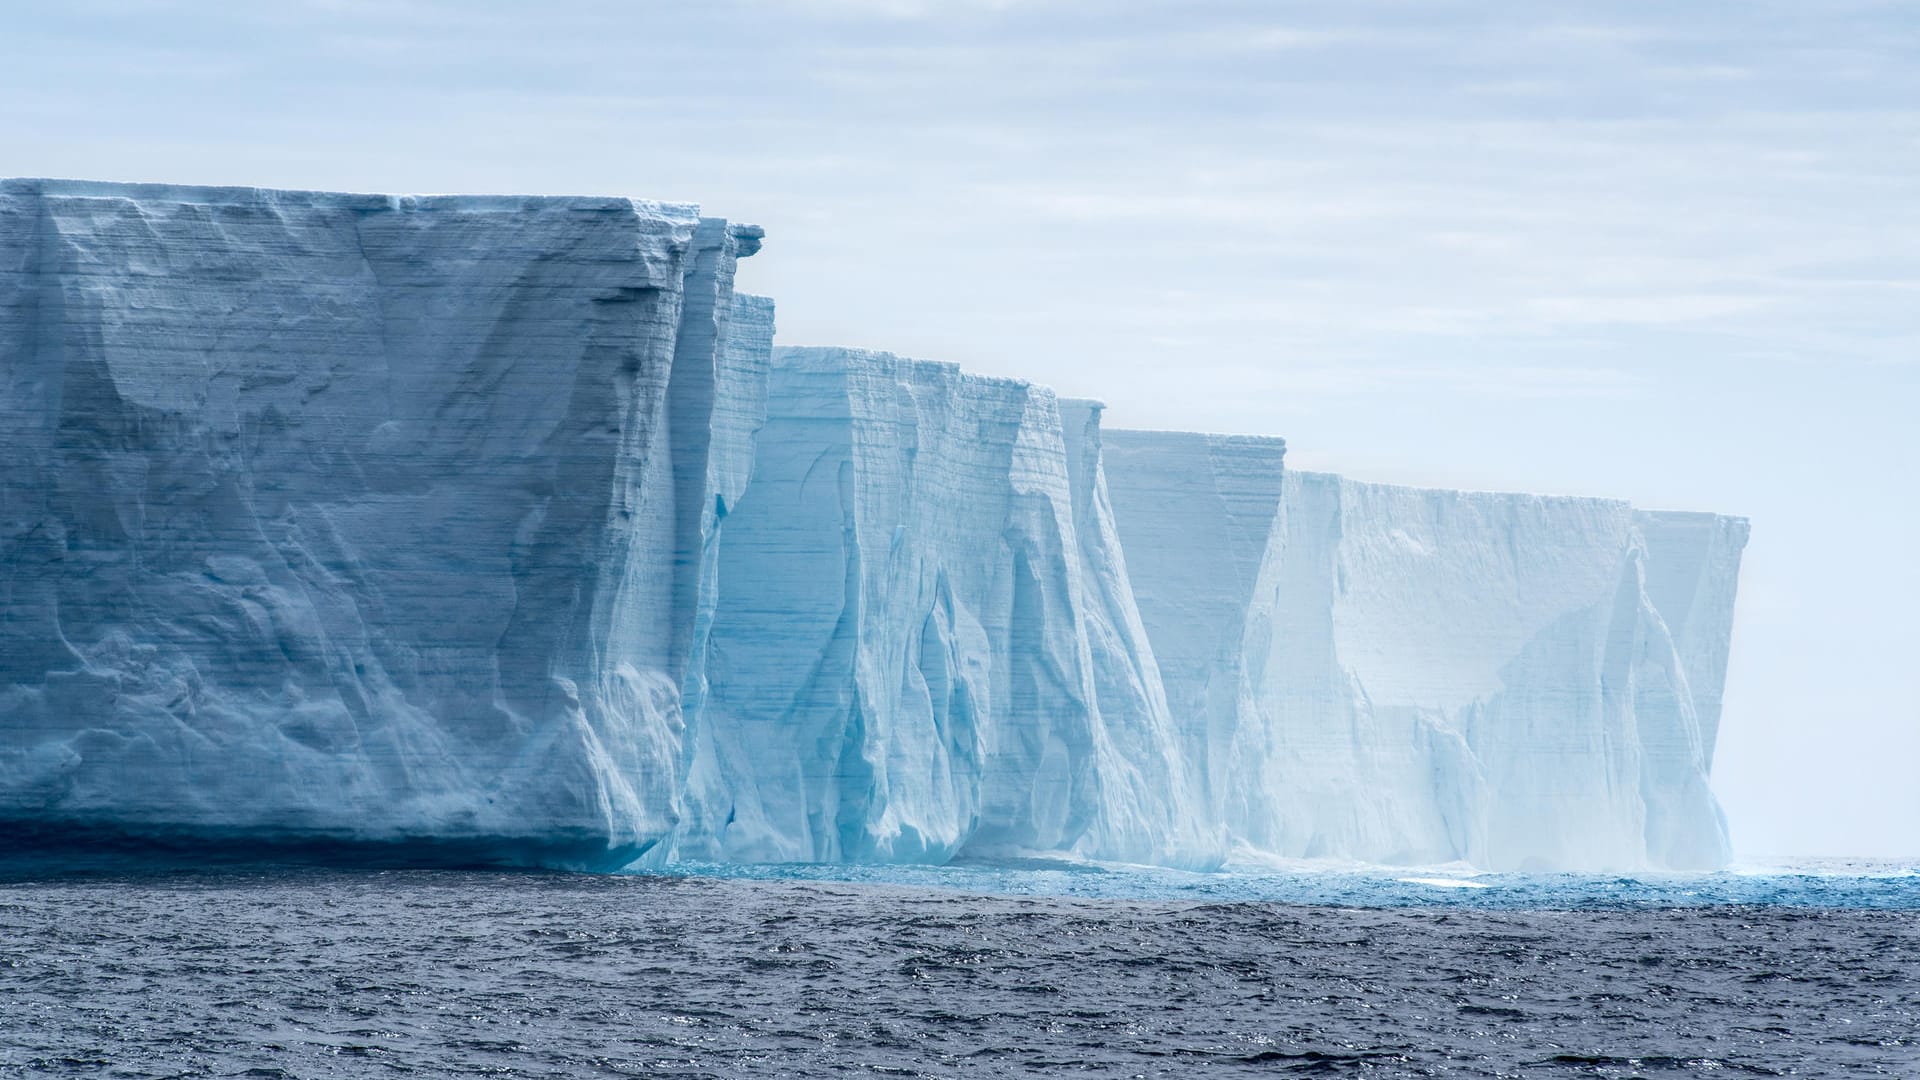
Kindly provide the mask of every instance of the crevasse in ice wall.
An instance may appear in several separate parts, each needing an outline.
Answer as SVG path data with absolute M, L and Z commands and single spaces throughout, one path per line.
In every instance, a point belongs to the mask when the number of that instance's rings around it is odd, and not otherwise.
M 712 501 L 698 485 L 712 382 L 687 373 L 711 364 L 731 304 L 732 259 L 751 251 L 758 231 L 698 219 L 693 208 L 616 198 L 396 197 L 16 180 L 0 186 L 0 434 L 8 466 L 0 475 L 0 729 L 0 815 L 14 834 L 128 830 L 218 840 L 345 840 L 468 846 L 478 858 L 614 866 L 654 843 L 672 826 L 680 750 L 679 684 L 695 651 L 692 550 L 707 526 L 684 512 Z
M 758 252 L 763 231 L 710 218 L 701 220 L 684 271 L 684 298 L 671 371 L 668 406 L 674 475 L 676 545 L 673 557 L 674 611 L 693 616 L 674 619 L 675 657 L 685 657 L 682 689 L 684 714 L 695 714 L 705 693 L 704 660 L 707 633 L 712 621 L 720 528 L 730 503 L 737 501 L 750 473 L 753 438 L 764 418 L 767 372 L 773 334 L 772 302 L 766 298 L 736 295 L 732 286 L 737 259 Z

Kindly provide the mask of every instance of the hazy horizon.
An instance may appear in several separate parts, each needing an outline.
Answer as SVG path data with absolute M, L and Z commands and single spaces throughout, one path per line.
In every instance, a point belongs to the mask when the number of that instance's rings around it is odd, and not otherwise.
M 1916 414 L 1920 395 L 1920 16 L 1899 3 L 1834 0 L 1815 11 L 1780 0 L 1707 10 L 1637 2 L 1534 5 L 1484 3 L 1014 0 L 727 0 L 698 6 L 564 2 L 533 13 L 504 2 L 309 0 L 268 6 L 152 0 L 83 0 L 14 14 L 0 49 L 0 175 L 376 191 L 622 194 L 692 203 L 769 230 L 739 285 L 776 298 L 782 344 L 862 345 L 1030 379 L 1108 403 L 1108 424 L 1283 435 L 1290 466 L 1384 482 L 1619 497 L 1643 507 L 1719 511 L 1752 519 L 1714 780 L 1742 855 L 1920 856 L 1920 657 Z

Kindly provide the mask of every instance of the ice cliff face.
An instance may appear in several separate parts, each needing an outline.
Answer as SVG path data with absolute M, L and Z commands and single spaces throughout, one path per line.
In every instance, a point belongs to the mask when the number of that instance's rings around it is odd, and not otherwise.
M 736 494 L 744 472 L 740 445 L 758 416 L 751 347 L 729 348 L 733 261 L 757 246 L 758 230 L 699 218 L 691 207 L 602 198 L 420 198 L 21 181 L 0 186 L 0 434 L 9 467 L 0 475 L 0 729 L 0 817 L 22 835 L 39 828 L 222 838 L 428 842 L 496 858 L 591 865 L 623 863 L 670 829 L 681 754 L 680 683 L 698 681 L 702 601 L 716 501 Z M 747 302 L 741 322 L 764 348 L 766 309 Z
M 1608 500 L 1418 490 L 1280 470 L 1270 447 L 1224 445 L 1217 437 L 1114 432 L 1108 438 L 1113 504 L 1131 557 L 1183 524 L 1223 545 L 1201 561 L 1132 558 L 1133 581 L 1175 713 L 1207 720 L 1189 730 L 1195 761 L 1220 761 L 1213 748 L 1229 744 L 1226 800 L 1215 802 L 1235 840 L 1261 852 L 1399 863 L 1461 860 L 1493 868 L 1699 868 L 1725 863 L 1726 829 L 1707 782 L 1744 521 L 1704 515 L 1645 514 Z
M 1726 825 L 1708 784 L 1720 720 L 1740 560 L 1750 532 L 1744 518 L 1692 512 L 1638 512 L 1634 520 L 1642 547 L 1639 629 L 1645 634 L 1641 666 L 1635 670 L 1635 710 L 1643 749 L 1642 794 L 1646 805 L 1648 858 L 1655 865 L 1716 868 L 1730 857 Z
M 1099 481 L 1092 409 L 1074 410 L 1078 470 L 1071 469 L 1061 410 L 1052 392 L 1023 382 L 966 375 L 951 366 L 850 349 L 788 349 L 778 352 L 751 484 L 728 518 L 707 667 L 712 686 L 700 719 L 679 855 L 713 859 L 923 861 L 986 850 L 1069 850 L 1109 857 L 1192 860 L 1191 824 L 1166 780 L 1171 753 L 1165 709 L 1129 596 Z
M 1280 519 L 1285 445 L 1281 439 L 1174 432 L 1118 431 L 1107 432 L 1105 447 L 1111 506 L 1129 559 L 1130 578 L 1170 710 L 1178 725 L 1181 760 L 1213 828 L 1239 828 L 1265 800 L 1259 766 L 1265 759 L 1266 726 L 1256 714 L 1253 697 L 1268 650 L 1260 643 L 1271 630 L 1267 555 Z
M 1286 471 L 1280 439 L 1101 430 L 1102 406 L 944 365 L 849 349 L 773 349 L 773 303 L 734 292 L 735 263 L 758 249 L 761 232 L 672 205 L 607 198 L 395 197 L 37 181 L 0 182 L 0 706 L 0 852 L 25 844 L 332 845 L 350 857 L 602 867 L 679 859 L 936 861 L 964 855 L 1046 852 L 1204 868 L 1238 852 L 1528 868 L 1700 867 L 1725 862 L 1726 832 L 1708 786 L 1745 522 L 1706 514 L 1650 513 L 1605 500 L 1415 490 Z

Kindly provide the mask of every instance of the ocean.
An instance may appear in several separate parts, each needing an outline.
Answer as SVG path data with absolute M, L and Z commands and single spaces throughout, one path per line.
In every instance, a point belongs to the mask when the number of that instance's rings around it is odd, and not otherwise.
M 1920 872 L 1905 864 L 1833 861 L 1648 878 L 1297 866 L 1201 873 L 1017 860 L 933 868 L 688 866 L 669 874 L 590 875 L 467 871 L 364 871 L 278 866 L 66 872 L 20 865 L 0 876 L 0 1076 L 177 1077 L 609 1077 L 1336 1076 L 1405 1077 L 1920 1076 Z

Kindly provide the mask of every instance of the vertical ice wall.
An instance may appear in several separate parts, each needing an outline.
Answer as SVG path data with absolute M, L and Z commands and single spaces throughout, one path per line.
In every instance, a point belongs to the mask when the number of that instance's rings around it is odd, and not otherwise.
M 1729 655 L 1739 566 L 1750 532 L 1746 519 L 1701 512 L 1641 511 L 1635 517 L 1648 554 L 1646 585 L 1648 597 L 1672 635 L 1700 724 L 1704 755 L 1710 762 L 1716 742 Z
M 1280 520 L 1285 446 L 1281 439 L 1182 432 L 1111 430 L 1104 435 L 1105 473 L 1131 582 L 1179 738 L 1180 756 L 1209 827 L 1227 827 L 1244 839 L 1250 822 L 1265 822 L 1264 778 L 1257 772 L 1265 758 L 1266 727 L 1255 713 L 1253 697 L 1268 651 L 1260 644 L 1271 631 L 1269 553 Z
M 1325 474 L 1290 475 L 1269 679 L 1258 697 L 1275 733 L 1271 763 L 1274 849 L 1288 854 L 1330 854 L 1389 862 L 1430 862 L 1458 858 L 1483 866 L 1639 866 L 1644 862 L 1636 735 L 1629 701 L 1619 696 L 1628 676 L 1638 591 L 1629 557 L 1632 511 L 1610 501 L 1432 491 L 1357 483 Z
M 1642 622 L 1646 629 L 1647 653 L 1636 680 L 1636 705 L 1645 757 L 1642 774 L 1643 796 L 1648 806 L 1648 856 L 1657 864 L 1687 867 L 1724 865 L 1730 854 L 1725 821 L 1707 785 L 1720 720 L 1740 560 L 1750 532 L 1746 519 L 1704 513 L 1643 510 L 1634 517 L 1644 550 Z
M 1744 522 L 1707 515 L 1644 514 L 1611 500 L 1421 490 L 1292 472 L 1274 486 L 1277 461 L 1254 447 L 1240 448 L 1241 470 L 1219 468 L 1217 442 L 1201 436 L 1110 433 L 1108 458 L 1113 500 L 1140 604 L 1175 714 L 1207 718 L 1195 733 L 1239 725 L 1227 759 L 1241 769 L 1221 810 L 1235 838 L 1265 853 L 1403 863 L 1461 860 L 1498 868 L 1716 867 L 1726 860 L 1725 827 L 1707 785 L 1725 648 Z M 1268 480 L 1251 516 L 1226 513 L 1222 497 L 1245 494 L 1218 477 L 1256 471 Z M 1222 547 L 1191 558 L 1167 556 L 1181 528 Z M 1213 761 L 1220 739 L 1210 734 L 1199 753 Z M 1664 609 L 1685 629 L 1670 631 Z
M 1192 768 L 1193 752 L 1175 722 L 1157 660 L 1140 613 L 1115 517 L 1105 467 L 1106 437 L 1101 428 L 1102 403 L 1079 399 L 1060 401 L 1075 529 L 1084 583 L 1082 608 L 1100 720 L 1114 748 L 1116 769 L 1127 770 L 1126 785 L 1134 794 L 1106 801 L 1106 809 L 1080 848 L 1121 858 L 1194 866 L 1216 863 L 1225 855 L 1226 833 L 1210 804 L 1207 781 Z
M 679 752 L 679 684 L 693 650 L 689 555 L 710 526 L 682 508 L 709 505 L 710 466 L 683 470 L 676 435 L 702 458 L 714 379 L 700 377 L 724 339 L 734 257 L 749 253 L 757 232 L 698 220 L 692 208 L 612 198 L 420 198 L 13 180 L 0 187 L 0 451 L 0 610 L 0 816 L 13 832 L 96 830 L 255 840 L 434 841 L 481 857 L 613 865 L 652 844 L 671 826 Z
M 675 656 L 685 658 L 682 685 L 688 713 L 695 712 L 705 692 L 703 665 L 706 632 L 711 625 L 720 523 L 730 502 L 737 501 L 750 473 L 753 436 L 764 419 L 767 373 L 772 341 L 772 301 L 734 296 L 733 283 L 737 259 L 757 253 L 764 231 L 709 218 L 700 220 L 683 273 L 683 302 L 671 373 L 668 407 L 674 474 L 676 544 L 673 556 Z
M 956 367 L 855 350 L 779 350 L 752 481 L 728 519 L 708 662 L 711 690 L 701 715 L 679 852 L 684 857 L 759 860 L 941 861 L 964 849 L 1087 850 L 1110 856 L 1173 858 L 1178 813 L 1152 777 L 1157 761 L 1136 763 L 1119 753 L 1103 718 L 1086 616 L 1090 591 L 1121 605 L 1113 580 L 1087 582 L 1059 407 L 1051 392 L 1020 381 L 963 375 Z M 1162 729 L 1148 659 L 1113 655 L 1127 646 L 1110 633 L 1097 646 L 1111 680 L 1129 691 L 1126 740 L 1149 743 Z

